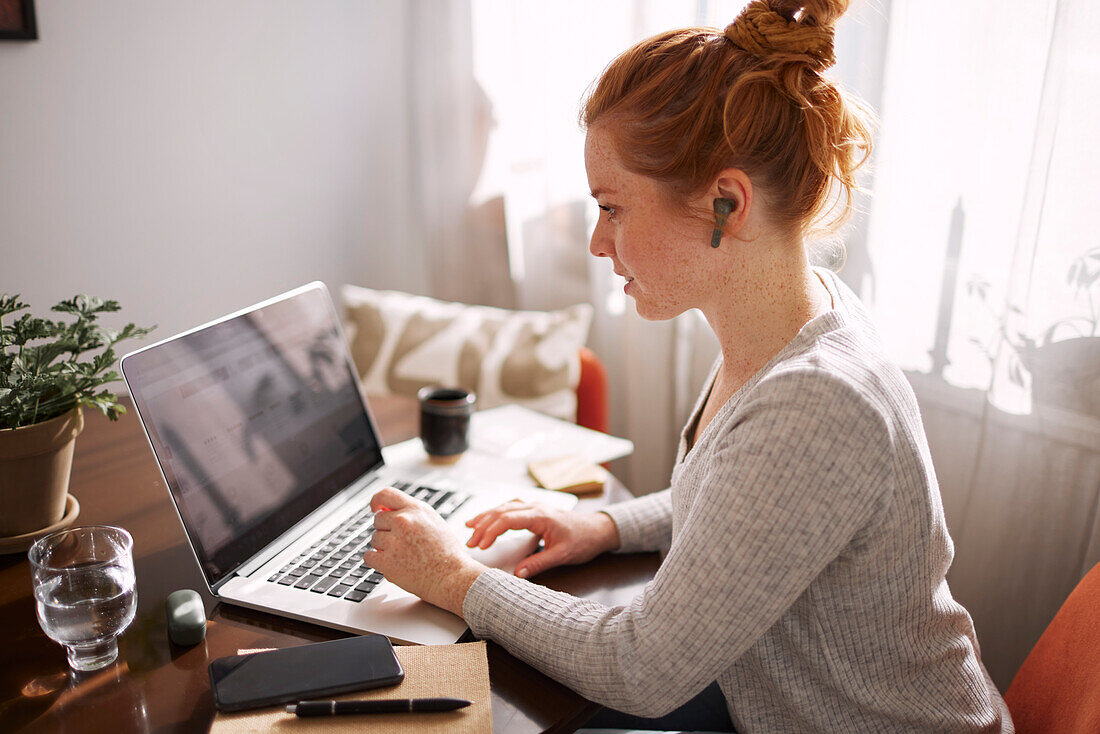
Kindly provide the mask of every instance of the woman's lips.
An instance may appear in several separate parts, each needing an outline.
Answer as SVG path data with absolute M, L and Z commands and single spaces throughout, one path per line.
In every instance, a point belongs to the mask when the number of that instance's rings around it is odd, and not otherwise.
M 620 271 L 615 270 L 614 273 L 625 280 L 624 291 L 629 288 L 634 281 L 634 278 L 619 272 Z

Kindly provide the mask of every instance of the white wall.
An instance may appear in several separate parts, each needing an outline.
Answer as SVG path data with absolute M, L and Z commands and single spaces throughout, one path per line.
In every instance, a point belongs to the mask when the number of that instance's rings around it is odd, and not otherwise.
M 396 2 L 276 0 L 37 0 L 40 41 L 0 43 L 0 292 L 19 292 L 40 313 L 61 299 L 83 292 L 121 301 L 121 320 L 157 325 L 159 338 L 308 281 L 321 278 L 333 288 L 346 281 L 422 292 L 423 266 L 403 243 L 410 185 L 401 161 L 405 144 L 405 10 Z

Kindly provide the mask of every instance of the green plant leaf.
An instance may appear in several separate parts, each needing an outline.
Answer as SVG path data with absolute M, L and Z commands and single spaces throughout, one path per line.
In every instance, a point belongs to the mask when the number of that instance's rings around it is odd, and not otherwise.
M 121 331 L 116 333 L 115 337 L 109 342 L 112 344 L 130 338 L 139 338 L 150 333 L 156 326 L 145 328 L 136 327 L 134 323 L 128 323 Z
M 6 294 L 0 293 L 0 318 L 7 315 L 24 309 L 29 308 L 28 304 L 20 301 L 20 294 L 16 294 L 12 296 Z
M 97 314 L 107 312 L 115 312 L 121 310 L 117 301 L 107 300 L 81 294 L 60 303 L 53 307 L 52 310 L 65 313 L 70 313 L 88 321 L 94 321 Z
M 125 412 L 114 394 L 100 388 L 119 379 L 118 373 L 111 368 L 117 363 L 113 345 L 126 339 L 143 336 L 156 327 L 140 328 L 131 323 L 119 331 L 94 324 L 99 313 L 119 311 L 118 302 L 84 295 L 78 295 L 53 307 L 52 311 L 73 316 L 68 322 L 54 321 L 23 314 L 9 323 L 0 324 L 0 389 L 0 426 L 11 428 L 43 421 L 63 414 L 79 404 L 99 409 L 113 421 Z M 0 317 L 28 307 L 15 296 L 0 295 Z

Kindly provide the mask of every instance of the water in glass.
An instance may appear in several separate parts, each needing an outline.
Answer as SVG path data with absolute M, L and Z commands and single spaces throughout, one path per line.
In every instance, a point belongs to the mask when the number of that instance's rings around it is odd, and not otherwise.
M 95 670 L 112 662 L 118 657 L 116 637 L 130 625 L 134 618 L 136 606 L 135 579 L 130 536 L 123 529 L 100 526 L 62 531 L 57 538 L 49 536 L 32 547 L 31 553 L 37 614 L 41 627 L 48 637 L 65 646 L 70 666 L 75 670 Z
M 114 637 L 127 628 L 135 616 L 135 579 L 133 571 L 117 567 L 92 568 L 86 571 L 75 570 L 68 575 L 49 579 L 36 590 L 37 610 L 40 623 L 47 636 L 64 645 L 92 645 Z

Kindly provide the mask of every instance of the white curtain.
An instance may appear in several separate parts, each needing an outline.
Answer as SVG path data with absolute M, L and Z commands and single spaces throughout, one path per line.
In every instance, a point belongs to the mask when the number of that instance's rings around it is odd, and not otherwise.
M 508 274 L 506 245 L 504 240 L 502 202 L 498 199 L 471 207 L 471 196 L 482 171 L 492 123 L 492 104 L 475 77 L 471 6 L 469 0 L 411 0 L 404 5 L 406 63 L 393 70 L 407 75 L 410 188 L 405 210 L 412 241 L 420 246 L 430 295 L 443 299 L 511 308 L 515 299 Z
M 1100 310 L 1100 240 L 1095 233 L 1100 155 L 1095 129 L 1100 115 L 1100 6 L 1088 0 L 1031 0 L 1027 2 L 892 0 L 881 128 L 868 237 L 870 266 L 852 280 L 875 313 L 888 348 L 906 370 L 920 401 L 957 555 L 949 578 L 956 595 L 973 614 L 989 672 L 1003 689 L 1072 586 L 1100 557 Z

